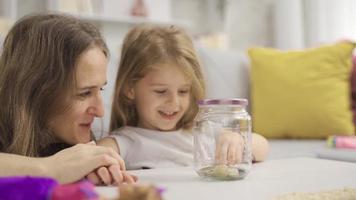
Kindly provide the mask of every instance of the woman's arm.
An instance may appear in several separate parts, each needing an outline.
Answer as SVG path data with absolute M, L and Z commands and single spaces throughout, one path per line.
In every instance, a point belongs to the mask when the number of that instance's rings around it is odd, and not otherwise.
M 49 176 L 47 172 L 46 173 L 46 168 L 43 162 L 44 158 L 35 158 L 5 153 L 0 153 L 0 162 L 1 160 L 0 169 L 0 177 L 7 176 L 20 176 L 24 175 L 41 176 Z
M 260 135 L 255 133 L 253 133 L 252 136 L 252 149 L 253 161 L 258 162 L 265 160 L 268 154 L 269 150 L 269 144 L 267 140 L 267 139 Z
M 57 180 L 61 183 L 71 183 L 79 180 L 83 178 L 88 174 L 101 166 L 122 165 L 120 156 L 110 148 L 86 144 L 78 144 L 74 146 L 63 150 L 50 157 L 40 158 L 36 158 L 4 153 L 0 153 L 0 176 L 20 176 L 24 175 L 39 176 L 51 177 Z

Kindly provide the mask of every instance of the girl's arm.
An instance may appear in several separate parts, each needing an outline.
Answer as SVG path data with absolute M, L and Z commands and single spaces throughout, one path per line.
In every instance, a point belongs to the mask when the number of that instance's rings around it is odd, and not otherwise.
M 103 138 L 98 141 L 97 140 L 97 145 L 102 146 L 108 147 L 113 149 L 116 152 L 120 154 L 120 150 L 118 145 L 114 138 L 110 137 L 107 137 Z
M 24 175 L 51 177 L 62 183 L 71 183 L 82 179 L 89 173 L 102 166 L 120 165 L 120 156 L 115 152 L 109 148 L 86 144 L 79 144 L 63 150 L 55 154 L 55 155 L 43 158 L 36 158 L 4 153 L 0 153 L 0 177 L 7 176 L 26 176 Z
M 258 162 L 265 160 L 268 154 L 269 150 L 269 144 L 267 140 L 267 139 L 260 135 L 255 133 L 253 133 L 252 136 L 252 149 L 253 161 Z
M 243 147 L 244 143 L 243 139 L 241 135 L 229 130 L 223 130 L 219 135 L 217 142 L 216 151 L 216 162 L 220 164 L 234 164 L 238 163 L 242 161 Z M 267 140 L 262 136 L 256 133 L 252 133 L 252 162 L 259 162 L 265 160 L 268 154 L 269 150 L 269 145 Z

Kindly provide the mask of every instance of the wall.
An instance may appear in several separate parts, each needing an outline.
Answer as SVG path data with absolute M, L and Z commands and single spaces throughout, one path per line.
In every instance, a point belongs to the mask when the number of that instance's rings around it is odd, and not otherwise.
M 248 47 L 257 45 L 260 46 L 273 46 L 273 26 L 272 9 L 273 3 L 277 0 L 172 0 L 173 7 L 172 16 L 179 19 L 191 20 L 192 26 L 192 33 L 195 35 L 199 35 L 219 33 L 223 33 L 227 40 L 228 48 L 245 50 Z
M 169 10 L 165 9 L 164 15 L 172 19 L 189 22 L 189 32 L 196 36 L 210 34 L 223 33 L 227 40 L 228 46 L 229 48 L 238 49 L 245 49 L 248 47 L 256 45 L 263 46 L 273 46 L 273 23 L 271 14 L 272 10 L 272 4 L 277 0 L 169 0 L 165 0 L 167 5 L 171 7 Z M 15 16 L 19 17 L 32 11 L 37 11 L 46 10 L 46 1 L 42 0 L 17 0 L 18 10 Z M 128 4 L 129 0 L 120 0 L 126 5 Z M 149 3 L 153 3 L 158 0 L 145 0 Z M 117 2 L 113 8 L 119 8 L 120 6 Z M 125 24 L 121 24 L 125 31 L 127 28 Z M 157 12 L 151 13 L 156 18 Z M 116 0 L 103 0 L 106 1 L 111 1 L 116 2 Z M 121 37 L 124 33 L 117 34 Z M 7 10 L 2 7 L 0 10 Z M 10 0 L 0 0 L 5 2 Z M 113 42 L 117 45 L 117 40 Z M 150 7 L 156 7 L 155 5 Z

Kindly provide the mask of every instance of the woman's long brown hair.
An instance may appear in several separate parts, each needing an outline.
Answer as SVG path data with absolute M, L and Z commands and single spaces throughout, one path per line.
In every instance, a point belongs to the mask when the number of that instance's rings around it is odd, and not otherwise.
M 42 150 L 56 141 L 54 135 L 48 127 L 49 121 L 56 115 L 66 110 L 70 109 L 70 100 L 73 90 L 76 86 L 75 79 L 76 62 L 80 55 L 86 50 L 94 46 L 99 46 L 107 56 L 107 47 L 98 30 L 94 25 L 77 19 L 73 17 L 60 14 L 37 14 L 22 18 L 12 27 L 4 41 L 2 54 L 0 58 L 0 152 L 12 153 L 29 156 L 40 156 Z

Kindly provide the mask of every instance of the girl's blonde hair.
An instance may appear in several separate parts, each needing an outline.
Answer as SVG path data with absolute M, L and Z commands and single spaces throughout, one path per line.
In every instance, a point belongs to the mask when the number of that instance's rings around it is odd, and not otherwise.
M 190 107 L 178 123 L 176 128 L 188 129 L 192 126 L 192 122 L 198 111 L 197 101 L 205 96 L 205 88 L 200 63 L 198 59 L 192 42 L 188 35 L 181 29 L 175 26 L 164 27 L 149 25 L 142 25 L 134 28 L 128 33 L 124 41 L 121 55 L 121 59 L 117 75 L 112 109 L 110 127 L 111 131 L 126 125 L 133 126 L 137 126 L 138 122 L 138 115 L 135 106 L 130 99 L 125 96 L 125 91 L 130 88 L 138 81 L 145 76 L 146 73 L 151 70 L 154 65 L 160 63 L 173 63 L 180 67 L 183 72 L 192 82 Z
M 11 29 L 5 39 L 3 46 L 3 51 L 0 58 L 0 152 L 12 153 L 29 156 L 40 156 L 46 154 L 43 152 L 52 151 L 47 149 L 51 144 L 58 142 L 49 126 L 50 120 L 56 116 L 70 109 L 71 101 L 76 84 L 75 75 L 78 58 L 87 50 L 95 46 L 101 48 L 106 56 L 108 51 L 105 43 L 98 29 L 93 25 L 70 16 L 55 14 L 37 14 L 24 17 L 17 22 Z

